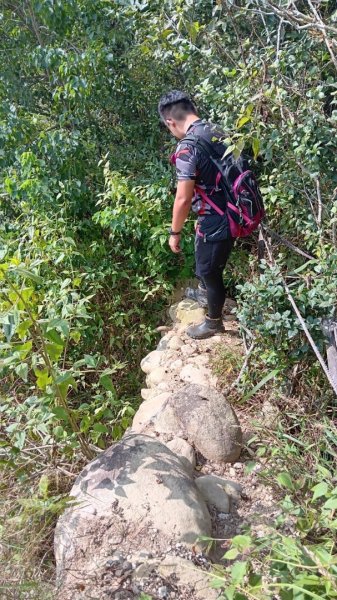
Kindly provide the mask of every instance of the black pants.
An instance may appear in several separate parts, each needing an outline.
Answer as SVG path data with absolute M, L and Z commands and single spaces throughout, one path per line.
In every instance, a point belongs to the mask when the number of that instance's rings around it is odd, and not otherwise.
M 223 280 L 223 272 L 232 249 L 234 242 L 233 238 L 230 238 L 216 242 L 204 242 L 202 237 L 196 235 L 195 244 L 196 275 L 201 281 L 207 291 L 208 309 L 208 317 L 215 319 L 221 317 L 222 311 L 226 296 L 226 292 Z

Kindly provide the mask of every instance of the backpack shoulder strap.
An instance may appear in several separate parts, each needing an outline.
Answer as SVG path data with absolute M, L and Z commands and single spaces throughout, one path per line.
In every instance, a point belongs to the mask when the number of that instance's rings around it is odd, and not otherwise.
M 208 159 L 214 164 L 218 171 L 219 177 L 222 180 L 224 188 L 228 196 L 231 197 L 231 192 L 225 177 L 223 175 L 223 171 L 220 164 L 221 159 L 221 155 L 215 151 L 214 146 L 209 142 L 203 138 L 199 136 L 194 136 L 193 134 L 189 134 L 182 140 L 192 144 L 195 147 L 199 148 Z M 217 186 L 218 181 L 216 181 Z
M 181 140 L 181 142 L 185 142 L 189 143 L 195 147 L 200 148 L 207 157 L 212 160 L 214 158 L 219 158 L 220 156 L 215 150 L 212 144 L 203 138 L 199 136 L 194 135 L 190 133 L 186 137 Z

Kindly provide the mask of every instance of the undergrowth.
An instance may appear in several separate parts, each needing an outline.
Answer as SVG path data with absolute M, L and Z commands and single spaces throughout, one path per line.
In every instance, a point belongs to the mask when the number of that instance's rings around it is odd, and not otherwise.
M 226 589 L 221 598 L 228 600 L 291 600 L 328 599 L 337 597 L 337 548 L 336 543 L 337 521 L 337 433 L 335 405 L 328 396 L 322 397 L 318 373 L 308 369 L 307 380 L 302 376 L 297 383 L 295 396 L 285 395 L 283 380 L 270 381 L 255 394 L 246 393 L 252 386 L 248 376 L 245 381 L 246 392 L 241 381 L 241 388 L 232 387 L 230 399 L 238 406 L 239 416 L 245 423 L 249 414 L 249 429 L 254 435 L 249 445 L 250 460 L 246 471 L 260 464 L 259 476 L 263 483 L 273 488 L 280 510 L 274 522 L 264 526 L 258 534 L 248 527 L 228 542 L 228 549 L 224 555 L 225 567 L 216 568 L 214 586 Z M 236 351 L 219 348 L 214 363 L 215 372 L 228 384 L 230 377 L 235 380 L 242 364 L 242 356 Z M 262 407 L 267 399 L 273 406 L 274 422 L 267 424 L 262 417 Z M 258 373 L 253 371 L 250 377 L 256 382 Z

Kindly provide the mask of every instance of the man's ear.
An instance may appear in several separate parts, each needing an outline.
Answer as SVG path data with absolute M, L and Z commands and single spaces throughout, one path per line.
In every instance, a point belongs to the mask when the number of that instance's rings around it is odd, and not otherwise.
M 171 118 L 167 118 L 165 121 L 166 125 L 169 127 L 175 126 L 176 124 L 176 122 Z

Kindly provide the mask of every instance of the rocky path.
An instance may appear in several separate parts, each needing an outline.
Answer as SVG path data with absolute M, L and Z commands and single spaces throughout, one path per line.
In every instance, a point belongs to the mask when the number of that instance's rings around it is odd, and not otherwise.
M 233 536 L 252 526 L 257 532 L 276 516 L 277 510 L 271 491 L 262 485 L 257 478 L 258 465 L 248 475 L 246 466 L 250 459 L 243 446 L 249 432 L 241 425 L 246 420 L 236 413 L 220 391 L 217 378 L 211 368 L 213 357 L 221 346 L 237 348 L 241 345 L 235 320 L 229 313 L 226 318 L 226 333 L 203 341 L 192 341 L 186 334 L 186 326 L 203 318 L 203 312 L 195 302 L 185 300 L 170 308 L 173 326 L 162 328 L 162 337 L 156 349 L 143 359 L 141 367 L 146 375 L 146 386 L 142 390 L 143 401 L 134 418 L 132 428 L 122 439 L 89 464 L 78 477 L 71 492 L 77 503 L 60 518 L 56 531 L 55 548 L 58 571 L 58 600 L 144 599 L 217 600 L 222 592 L 211 588 L 213 562 L 227 563 L 222 558 Z M 205 538 L 218 540 L 208 553 Z

